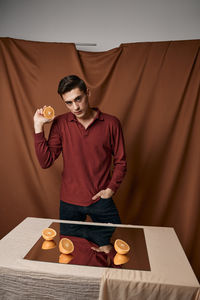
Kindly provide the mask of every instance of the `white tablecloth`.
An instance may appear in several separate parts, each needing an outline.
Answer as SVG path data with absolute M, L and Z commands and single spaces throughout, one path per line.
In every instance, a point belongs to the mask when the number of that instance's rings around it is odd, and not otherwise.
M 144 299 L 159 299 L 163 300 L 168 299 L 193 300 L 198 298 L 199 288 L 199 284 L 196 278 L 174 231 L 173 228 L 120 225 L 119 226 L 126 227 L 143 228 L 145 235 L 151 268 L 151 271 L 146 271 L 124 270 L 60 264 L 25 260 L 23 258 L 41 236 L 41 230 L 48 226 L 53 222 L 61 222 L 58 220 L 35 218 L 27 218 L 0 241 L 0 299 L 68 299 L 72 300 L 77 299 L 92 300 L 99 299 L 103 300 Z M 84 224 L 81 222 L 72 222 L 76 224 Z
M 152 300 L 156 299 L 167 300 L 174 300 L 179 299 L 181 300 L 200 299 L 199 285 L 197 279 L 196 279 L 189 263 L 174 231 L 172 228 L 151 227 L 147 227 L 144 229 L 150 261 L 151 271 L 149 272 L 142 271 L 120 270 L 108 269 L 104 272 L 101 283 L 100 296 L 100 300 L 119 300 L 123 299 L 130 300 L 135 299 Z

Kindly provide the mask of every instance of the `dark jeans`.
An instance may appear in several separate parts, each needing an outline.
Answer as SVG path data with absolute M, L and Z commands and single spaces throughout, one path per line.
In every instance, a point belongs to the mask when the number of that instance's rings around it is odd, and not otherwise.
M 120 224 L 122 224 L 121 223 L 118 211 L 114 203 L 112 198 L 108 198 L 108 199 L 101 198 L 100 200 L 88 206 L 82 206 L 70 204 L 62 201 L 60 201 L 60 220 L 64 220 L 85 221 L 88 214 L 90 216 L 93 222 Z

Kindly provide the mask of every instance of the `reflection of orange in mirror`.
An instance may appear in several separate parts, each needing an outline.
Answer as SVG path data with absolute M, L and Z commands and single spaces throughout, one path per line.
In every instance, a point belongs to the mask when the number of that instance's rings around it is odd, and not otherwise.
M 62 263 L 67 264 L 73 259 L 73 255 L 69 254 L 62 254 L 64 253 L 60 254 L 59 259 L 59 263 Z
M 47 250 L 52 249 L 56 247 L 56 245 L 55 241 L 51 240 L 45 240 L 42 245 L 42 249 L 45 250 Z
M 130 248 L 130 246 L 124 241 L 120 239 L 116 239 L 115 244 L 114 242 L 114 247 L 117 253 L 122 254 L 127 254 L 129 252 Z
M 48 119 L 52 119 L 53 118 L 55 114 L 54 109 L 50 106 L 48 106 L 44 108 L 43 113 L 44 117 Z
M 45 240 L 53 240 L 53 239 L 56 235 L 57 234 L 55 230 L 51 228 L 46 228 L 42 231 L 42 235 Z
M 64 254 L 68 254 L 74 251 L 74 245 L 72 241 L 70 239 L 66 238 L 62 238 L 59 243 L 59 248 L 60 252 Z
M 117 253 L 116 254 L 113 261 L 115 265 L 121 265 L 127 263 L 129 261 L 129 257 L 126 255 L 121 254 Z

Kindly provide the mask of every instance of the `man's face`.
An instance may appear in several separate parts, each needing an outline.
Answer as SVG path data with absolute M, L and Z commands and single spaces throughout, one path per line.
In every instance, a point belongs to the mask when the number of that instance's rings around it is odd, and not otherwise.
M 62 97 L 67 107 L 77 118 L 81 119 L 85 117 L 87 115 L 89 107 L 88 98 L 88 89 L 86 94 L 78 88 L 76 88 L 62 95 Z

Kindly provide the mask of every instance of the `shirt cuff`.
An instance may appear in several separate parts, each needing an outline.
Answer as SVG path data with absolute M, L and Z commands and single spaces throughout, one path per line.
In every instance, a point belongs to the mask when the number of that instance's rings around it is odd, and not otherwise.
M 117 186 L 114 184 L 110 183 L 107 187 L 108 188 L 110 188 L 115 194 L 118 189 L 118 186 Z
M 41 133 L 34 133 L 35 142 L 40 142 L 44 141 L 45 137 L 44 136 L 44 132 L 39 132 Z

